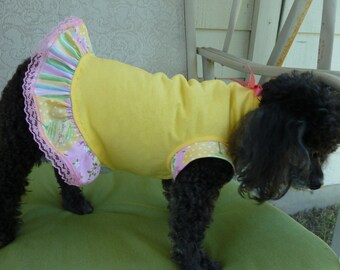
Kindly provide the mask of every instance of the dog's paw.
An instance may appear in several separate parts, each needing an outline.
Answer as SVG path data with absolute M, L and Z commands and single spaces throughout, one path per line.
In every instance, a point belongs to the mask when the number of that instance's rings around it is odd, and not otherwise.
M 90 202 L 86 200 L 79 200 L 76 204 L 74 200 L 72 203 L 64 202 L 63 205 L 64 209 L 65 209 L 71 212 L 79 215 L 83 215 L 92 213 L 94 209 Z
M 5 233 L 1 232 L 0 233 L 0 248 L 2 248 L 9 244 L 11 242 L 15 239 L 15 236 L 13 235 L 9 235 Z
M 202 256 L 201 265 L 200 263 L 201 268 L 199 269 L 210 270 L 220 270 L 221 268 L 220 263 L 213 261 L 206 255 L 205 254 Z
M 22 222 L 20 218 L 18 217 L 13 217 L 3 216 L 2 219 L 3 217 L 2 221 L 0 218 L 0 248 L 4 247 L 10 243 L 15 239 L 20 226 Z M 19 214 L 19 211 L 16 213 Z
M 182 270 L 220 270 L 221 268 L 220 264 L 210 259 L 208 255 L 202 251 L 198 251 L 193 253 L 184 255 L 184 253 L 182 252 L 175 252 L 171 255 L 175 262 L 176 261 Z

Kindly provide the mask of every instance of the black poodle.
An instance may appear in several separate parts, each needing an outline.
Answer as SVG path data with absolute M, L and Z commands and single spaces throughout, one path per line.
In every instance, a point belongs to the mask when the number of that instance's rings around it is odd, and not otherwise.
M 322 82 L 310 73 L 294 73 L 284 74 L 264 84 L 259 107 L 246 115 L 234 131 L 229 143 L 230 153 L 233 160 L 233 166 L 225 160 L 214 158 L 203 158 L 193 161 L 178 174 L 176 181 L 163 180 L 164 193 L 169 203 L 169 211 L 170 237 L 172 241 L 172 257 L 182 269 L 220 269 L 219 264 L 211 260 L 202 249 L 205 231 L 211 222 L 215 199 L 218 197 L 221 187 L 230 181 L 235 173 L 240 185 L 239 191 L 241 195 L 252 198 L 260 202 L 281 198 L 290 187 L 316 189 L 320 188 L 323 183 L 322 167 L 330 153 L 336 150 L 340 142 L 340 92 Z M 0 105 L 0 247 L 4 247 L 15 238 L 20 224 L 20 200 L 25 191 L 28 176 L 34 165 L 39 165 L 43 159 L 43 154 L 35 142 L 25 119 L 23 90 L 22 89 L 23 81 L 30 59 L 26 59 L 18 68 L 16 72 L 3 91 Z M 77 214 L 87 214 L 92 212 L 92 206 L 83 196 L 81 190 L 77 187 L 66 184 L 60 177 L 56 169 L 56 177 L 60 185 L 64 208 Z

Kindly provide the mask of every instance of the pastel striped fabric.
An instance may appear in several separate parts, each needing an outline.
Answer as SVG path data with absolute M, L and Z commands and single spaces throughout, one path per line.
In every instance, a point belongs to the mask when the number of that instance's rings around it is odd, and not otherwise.
M 42 42 L 32 58 L 31 63 L 25 77 L 23 86 L 25 101 L 25 106 L 26 118 L 30 129 L 36 141 L 48 160 L 50 160 L 65 182 L 72 185 L 80 186 L 92 182 L 99 174 L 101 167 L 99 160 L 90 150 L 78 129 L 73 119 L 71 105 L 71 85 L 74 74 L 78 64 L 82 56 L 92 52 L 92 48 L 86 27 L 81 19 L 74 17 L 70 17 L 59 24 L 54 30 L 50 32 Z

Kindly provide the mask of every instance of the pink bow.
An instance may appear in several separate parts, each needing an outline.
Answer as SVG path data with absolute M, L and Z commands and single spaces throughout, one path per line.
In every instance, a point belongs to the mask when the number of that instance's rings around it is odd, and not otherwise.
M 254 73 L 249 64 L 248 67 L 248 68 L 250 72 L 250 78 L 249 82 L 245 81 L 241 81 L 236 79 L 231 79 L 231 80 L 236 82 L 250 89 L 254 90 L 256 96 L 260 96 L 262 94 L 263 88 L 260 84 L 255 84 L 255 80 Z

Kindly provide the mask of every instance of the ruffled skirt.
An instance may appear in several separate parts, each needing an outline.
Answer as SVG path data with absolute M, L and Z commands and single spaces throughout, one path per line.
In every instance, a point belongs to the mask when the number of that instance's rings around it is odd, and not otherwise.
M 40 149 L 46 157 L 58 171 L 63 180 L 70 185 L 80 186 L 92 182 L 98 175 L 101 169 L 101 165 L 98 159 L 88 146 L 77 127 L 72 114 L 72 106 L 71 93 L 72 79 L 81 57 L 88 53 L 92 53 L 92 48 L 86 27 L 81 19 L 74 17 L 70 17 L 59 24 L 54 30 L 50 32 L 42 42 L 32 58 L 24 79 L 23 88 L 23 93 L 25 100 L 25 108 L 26 118 L 31 132 Z

